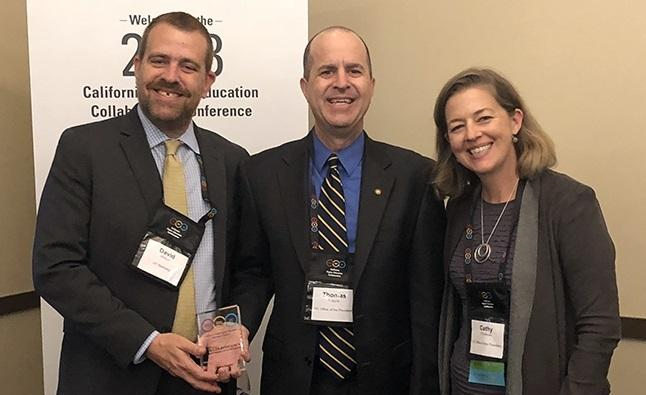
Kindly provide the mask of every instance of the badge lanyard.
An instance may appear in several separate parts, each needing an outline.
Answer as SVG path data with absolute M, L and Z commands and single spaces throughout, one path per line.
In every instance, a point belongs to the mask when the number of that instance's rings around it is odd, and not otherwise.
M 184 215 L 166 205 L 162 204 L 157 210 L 136 252 L 131 264 L 133 268 L 149 277 L 175 289 L 178 289 L 186 274 L 191 264 L 195 254 L 201 242 L 207 222 L 216 216 L 217 210 L 212 207 L 197 223 Z
M 207 222 L 214 218 L 218 211 L 214 206 L 196 222 L 192 220 L 187 216 L 162 203 L 155 213 L 131 263 L 133 268 L 167 286 L 177 289 L 186 275 L 203 236 Z M 201 155 L 195 154 L 200 170 L 200 184 L 202 199 L 211 207 L 208 195 L 208 185 L 206 180 L 203 162 Z
M 519 186 L 513 211 L 514 222 L 508 235 L 506 249 L 502 261 L 498 263 L 496 280 L 492 282 L 476 282 L 473 275 L 473 265 L 476 242 L 474 238 L 474 227 L 471 223 L 466 226 L 465 233 L 466 245 L 463 258 L 465 291 L 466 293 L 469 328 L 468 332 L 467 359 L 469 366 L 469 374 L 468 381 L 472 383 L 505 387 L 506 344 L 505 336 L 509 318 L 510 293 L 505 281 L 505 274 L 511 252 L 511 241 L 517 227 L 524 183 Z M 472 204 L 470 219 L 473 219 L 477 203 Z M 485 261 L 481 264 L 489 264 L 494 263 Z M 481 199 L 480 205 L 485 205 Z
M 308 209 L 309 223 L 308 231 L 311 250 L 311 257 L 305 283 L 305 298 L 303 302 L 303 319 L 308 324 L 332 326 L 347 326 L 352 324 L 353 318 L 352 312 L 353 298 L 353 292 L 351 284 L 352 262 L 353 255 L 345 251 L 338 253 L 332 253 L 322 250 L 319 243 L 319 234 L 318 229 L 319 225 L 318 216 L 319 203 L 313 186 L 310 180 L 310 189 Z
M 203 160 L 201 156 L 201 155 L 196 153 L 195 155 L 199 166 L 200 172 L 200 181 L 201 191 L 202 197 L 204 201 L 211 205 L 208 194 L 208 185 L 207 180 L 205 174 Z
M 320 237 L 318 231 L 318 199 L 315 193 L 314 188 L 310 182 L 310 195 L 308 208 L 309 220 L 310 218 L 309 224 L 310 228 L 308 233 L 309 235 L 310 245 L 313 252 L 322 251 L 319 242 Z
M 524 182 L 521 182 L 518 187 L 513 212 L 514 222 L 508 236 L 506 251 L 502 263 L 500 261 L 497 276 L 497 280 L 504 284 L 504 277 L 510 254 L 512 236 L 515 232 L 518 224 L 518 218 L 520 210 L 520 203 L 522 199 L 522 195 L 524 190 Z M 475 250 L 476 244 L 474 237 L 474 226 L 470 223 L 466 225 L 465 233 L 465 237 L 467 245 L 464 252 L 463 258 L 463 262 L 465 278 L 465 284 L 469 284 L 474 283 L 472 268 L 474 260 L 473 255 Z M 471 208 L 470 219 L 473 220 L 477 203 L 474 201 Z M 485 226 L 481 222 L 480 227 Z M 482 200 L 480 204 L 485 204 Z M 482 263 L 487 265 L 487 262 Z

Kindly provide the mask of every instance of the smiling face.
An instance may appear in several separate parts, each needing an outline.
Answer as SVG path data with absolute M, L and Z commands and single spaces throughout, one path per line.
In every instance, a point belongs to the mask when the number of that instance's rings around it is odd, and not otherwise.
M 301 79 L 301 88 L 304 95 L 309 104 L 315 120 L 315 131 L 324 142 L 329 138 L 341 139 L 351 142 L 363 131 L 363 119 L 369 107 L 374 88 L 374 80 L 370 73 L 368 55 L 363 43 L 354 33 L 339 29 L 333 29 L 321 33 L 312 41 L 309 54 L 311 67 L 307 78 Z
M 459 91 L 449 98 L 446 104 L 445 111 L 447 126 L 447 137 L 452 151 L 459 163 L 476 174 L 484 182 L 488 181 L 505 180 L 515 178 L 517 173 L 517 157 L 512 138 L 521 129 L 523 117 L 522 111 L 517 109 L 510 115 L 495 99 L 487 88 L 482 86 L 475 86 Z
M 205 60 L 207 45 L 204 37 L 197 31 L 186 31 L 180 30 L 166 23 L 160 23 L 151 29 L 143 56 L 135 58 L 135 73 L 139 103 L 144 114 L 158 127 L 170 137 L 176 137 L 185 131 L 202 96 L 206 95 L 215 79 L 214 73 L 206 69 Z

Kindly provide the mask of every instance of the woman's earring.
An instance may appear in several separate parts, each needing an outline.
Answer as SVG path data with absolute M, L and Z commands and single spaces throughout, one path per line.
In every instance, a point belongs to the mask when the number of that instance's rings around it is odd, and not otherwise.
M 517 136 L 516 135 L 512 135 L 512 141 L 514 144 L 518 143 L 519 140 Z

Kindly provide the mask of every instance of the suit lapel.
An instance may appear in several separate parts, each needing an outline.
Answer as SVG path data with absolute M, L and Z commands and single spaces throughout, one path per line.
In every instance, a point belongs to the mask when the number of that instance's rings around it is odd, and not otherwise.
M 227 227 L 226 219 L 228 214 L 227 210 L 228 206 L 227 201 L 227 187 L 226 183 L 227 177 L 223 154 L 213 140 L 205 138 L 205 133 L 211 133 L 195 126 L 195 132 L 204 166 L 204 171 L 208 186 L 208 195 L 211 206 L 217 210 L 216 216 L 212 220 L 210 225 L 213 227 L 214 243 L 214 256 L 216 291 L 216 300 L 221 301 L 227 252 L 226 249 L 226 238 Z
M 123 119 L 123 123 L 121 129 L 121 134 L 120 145 L 133 172 L 146 205 L 150 219 L 162 201 L 162 187 L 161 178 L 150 150 L 149 144 L 135 108 L 128 113 Z
M 309 197 L 309 181 L 309 145 L 311 145 L 311 134 L 299 141 L 285 147 L 282 158 L 284 166 L 278 169 L 279 192 L 285 209 L 290 236 L 300 264 L 304 272 L 307 273 L 308 263 L 311 247 L 308 237 L 309 221 L 308 205 Z
M 522 382 L 522 363 L 526 337 L 532 312 L 536 287 L 538 239 L 538 211 L 539 207 L 538 198 L 540 186 L 539 182 L 527 181 L 523 192 L 516 234 L 516 239 L 513 260 L 513 267 L 511 283 L 511 296 L 509 326 L 510 330 L 509 335 L 508 362 L 507 370 L 508 386 L 509 393 L 523 393 Z
M 356 245 L 353 274 L 353 284 L 355 289 L 364 270 L 377 233 L 395 181 L 395 176 L 387 170 L 391 165 L 391 161 L 383 149 L 366 135 L 362 171 Z

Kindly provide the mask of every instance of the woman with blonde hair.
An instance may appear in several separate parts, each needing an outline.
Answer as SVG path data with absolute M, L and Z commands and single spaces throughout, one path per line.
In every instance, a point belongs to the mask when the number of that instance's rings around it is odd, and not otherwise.
M 604 395 L 610 392 L 607 374 L 612 354 L 620 337 L 620 324 L 614 260 L 614 248 L 593 189 L 550 169 L 556 162 L 553 143 L 536 121 L 512 84 L 493 70 L 470 68 L 456 75 L 445 84 L 437 99 L 434 112 L 438 158 L 435 182 L 440 195 L 448 197 L 445 248 L 446 285 L 440 327 L 440 379 L 442 395 L 481 394 L 534 395 Z

